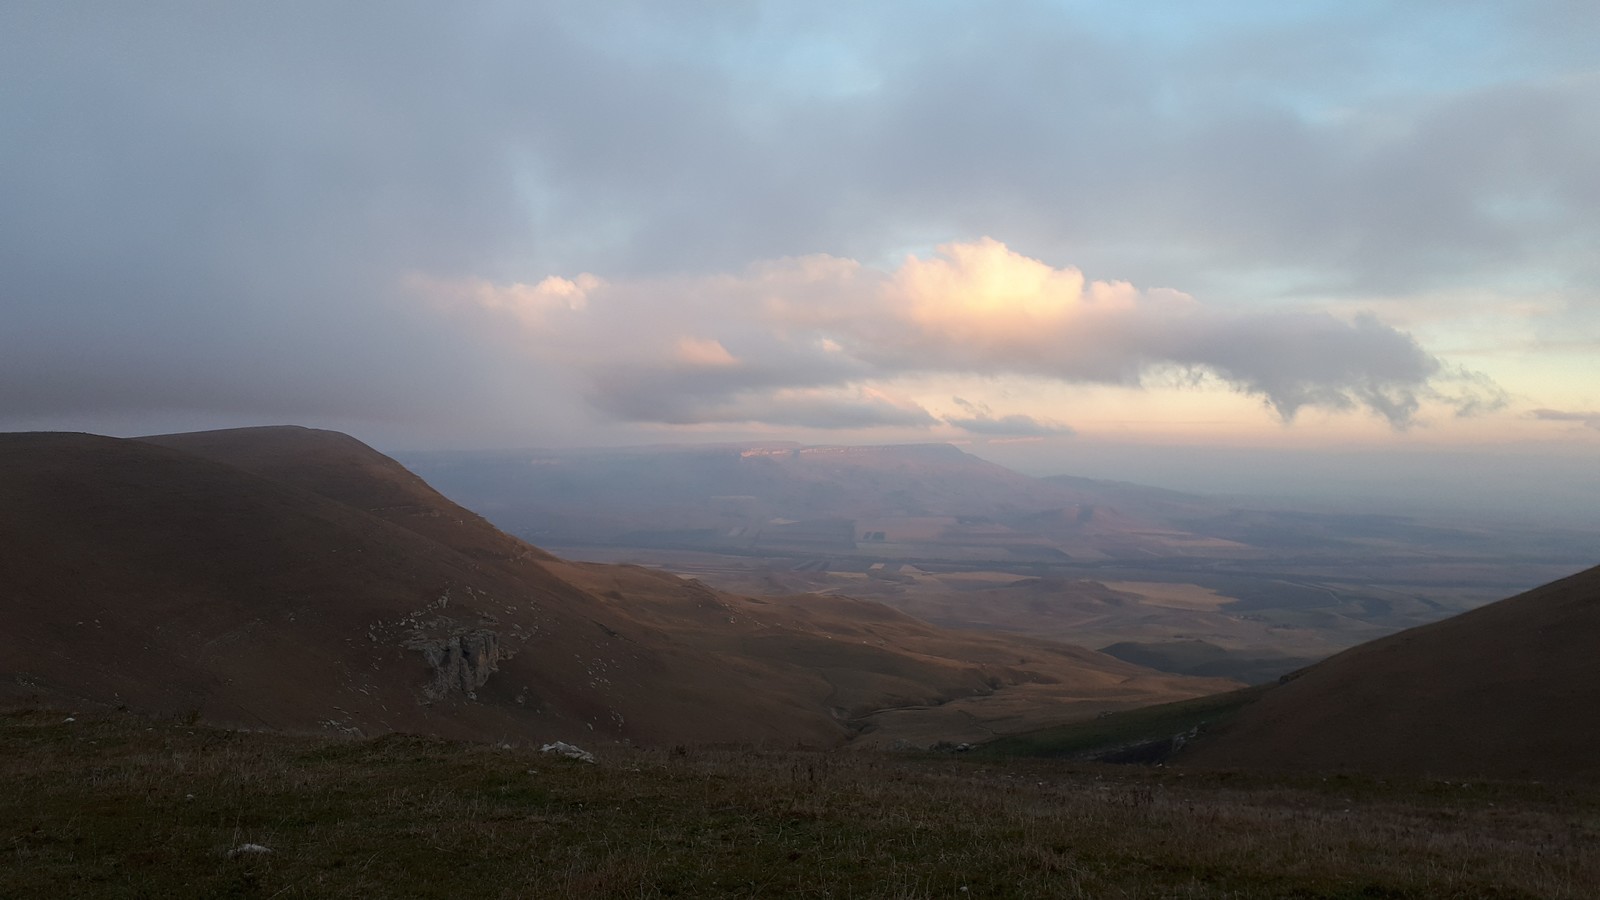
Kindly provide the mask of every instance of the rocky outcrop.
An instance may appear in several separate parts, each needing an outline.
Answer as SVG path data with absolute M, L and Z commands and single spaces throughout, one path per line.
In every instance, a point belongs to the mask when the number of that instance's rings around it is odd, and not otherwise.
M 453 692 L 475 700 L 475 693 L 498 668 L 498 663 L 510 657 L 510 653 L 503 649 L 497 632 L 486 629 L 475 629 L 440 638 L 416 638 L 406 644 L 407 648 L 419 650 L 432 668 L 435 677 L 423 689 L 424 696 L 430 701 L 442 699 Z
M 593 754 L 569 743 L 559 741 L 546 744 L 540 748 L 541 752 L 558 754 L 567 758 L 593 764 L 597 762 Z

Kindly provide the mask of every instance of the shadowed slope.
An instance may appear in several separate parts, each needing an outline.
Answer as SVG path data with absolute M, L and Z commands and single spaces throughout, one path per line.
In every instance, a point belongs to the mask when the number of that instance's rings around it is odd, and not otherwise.
M 837 739 L 840 727 L 821 709 L 763 718 L 760 699 L 719 686 L 715 663 L 687 651 L 663 653 L 661 638 L 606 610 L 523 554 L 485 560 L 329 498 L 220 463 L 147 443 L 79 435 L 0 435 L 0 584 L 5 585 L 8 626 L 0 636 L 7 675 L 41 691 L 252 725 L 418 731 L 482 738 L 521 734 L 585 736 L 597 731 L 643 739 Z M 495 543 L 489 526 L 463 519 L 455 544 L 471 549 Z M 718 706 L 743 713 L 738 724 L 704 711 Z
M 549 554 L 497 530 L 481 517 L 452 502 L 403 466 L 350 436 L 336 432 L 292 426 L 269 426 L 144 437 L 137 439 L 221 462 L 345 503 L 443 543 L 472 557 L 493 559 L 524 558 L 554 560 Z
M 872 604 L 837 601 L 771 604 L 725 595 L 669 575 L 615 567 L 573 567 L 518 541 L 450 502 L 392 461 L 345 435 L 294 428 L 270 428 L 128 440 L 65 434 L 0 435 L 0 579 L 8 626 L 0 635 L 0 676 L 11 695 L 71 697 L 260 727 L 422 732 L 481 739 L 626 739 L 649 743 L 739 741 L 836 744 L 852 733 L 852 721 L 888 705 L 945 703 L 1036 683 L 1071 684 L 1079 696 L 1123 706 L 1216 689 L 1214 684 L 1161 675 L 1084 651 L 1021 654 L 1004 641 L 941 631 Z
M 1351 649 L 1317 665 L 1263 695 L 1217 731 L 1195 743 L 1178 758 L 1188 764 L 1219 767 L 1529 778 L 1600 777 L 1600 626 L 1600 567 L 1438 623 L 1413 629 Z

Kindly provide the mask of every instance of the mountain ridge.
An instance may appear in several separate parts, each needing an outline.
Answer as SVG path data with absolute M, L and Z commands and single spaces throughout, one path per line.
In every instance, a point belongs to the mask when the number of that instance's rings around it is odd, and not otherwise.
M 447 499 L 391 459 L 340 433 L 277 427 L 132 439 L 56 434 L 0 435 L 0 544 L 13 549 L 0 562 L 0 578 L 12 627 L 0 636 L 4 691 L 14 697 L 55 696 L 253 727 L 414 732 L 487 740 L 508 736 L 657 743 L 773 742 L 833 746 L 870 727 L 862 718 L 885 706 L 943 706 L 1024 691 L 1091 700 L 1066 716 L 1205 692 L 1208 682 L 1161 674 L 1083 650 L 1041 641 L 949 632 L 858 601 L 737 597 L 657 571 L 567 563 L 504 533 Z M 950 723 L 984 721 L 951 709 L 918 726 L 940 734 Z

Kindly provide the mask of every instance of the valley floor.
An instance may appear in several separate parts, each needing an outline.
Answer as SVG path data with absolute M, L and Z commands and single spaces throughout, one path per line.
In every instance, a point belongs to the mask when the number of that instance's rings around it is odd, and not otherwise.
M 596 765 L 516 748 L 393 736 L 365 741 L 235 732 L 120 715 L 79 715 L 35 709 L 0 716 L 0 896 L 631 897 L 1592 897 L 1600 893 L 1600 790 L 1556 785 L 1266 777 L 966 756 L 706 749 L 601 751 Z

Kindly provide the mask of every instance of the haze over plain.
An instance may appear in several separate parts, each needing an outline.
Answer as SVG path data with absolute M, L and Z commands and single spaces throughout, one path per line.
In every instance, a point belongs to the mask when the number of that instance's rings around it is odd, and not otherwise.
M 843 443 L 947 440 L 1026 471 L 1113 477 L 1192 489 L 1502 507 L 1591 519 L 1600 491 L 1591 463 L 1600 444 L 1600 175 L 1600 61 L 1593 4 L 1554 1 L 1480 4 L 964 4 L 554 4 L 213 6 L 13 3 L 0 10 L 0 270 L 0 427 L 138 434 L 286 420 L 343 429 L 389 449 L 607 445 L 722 439 Z

